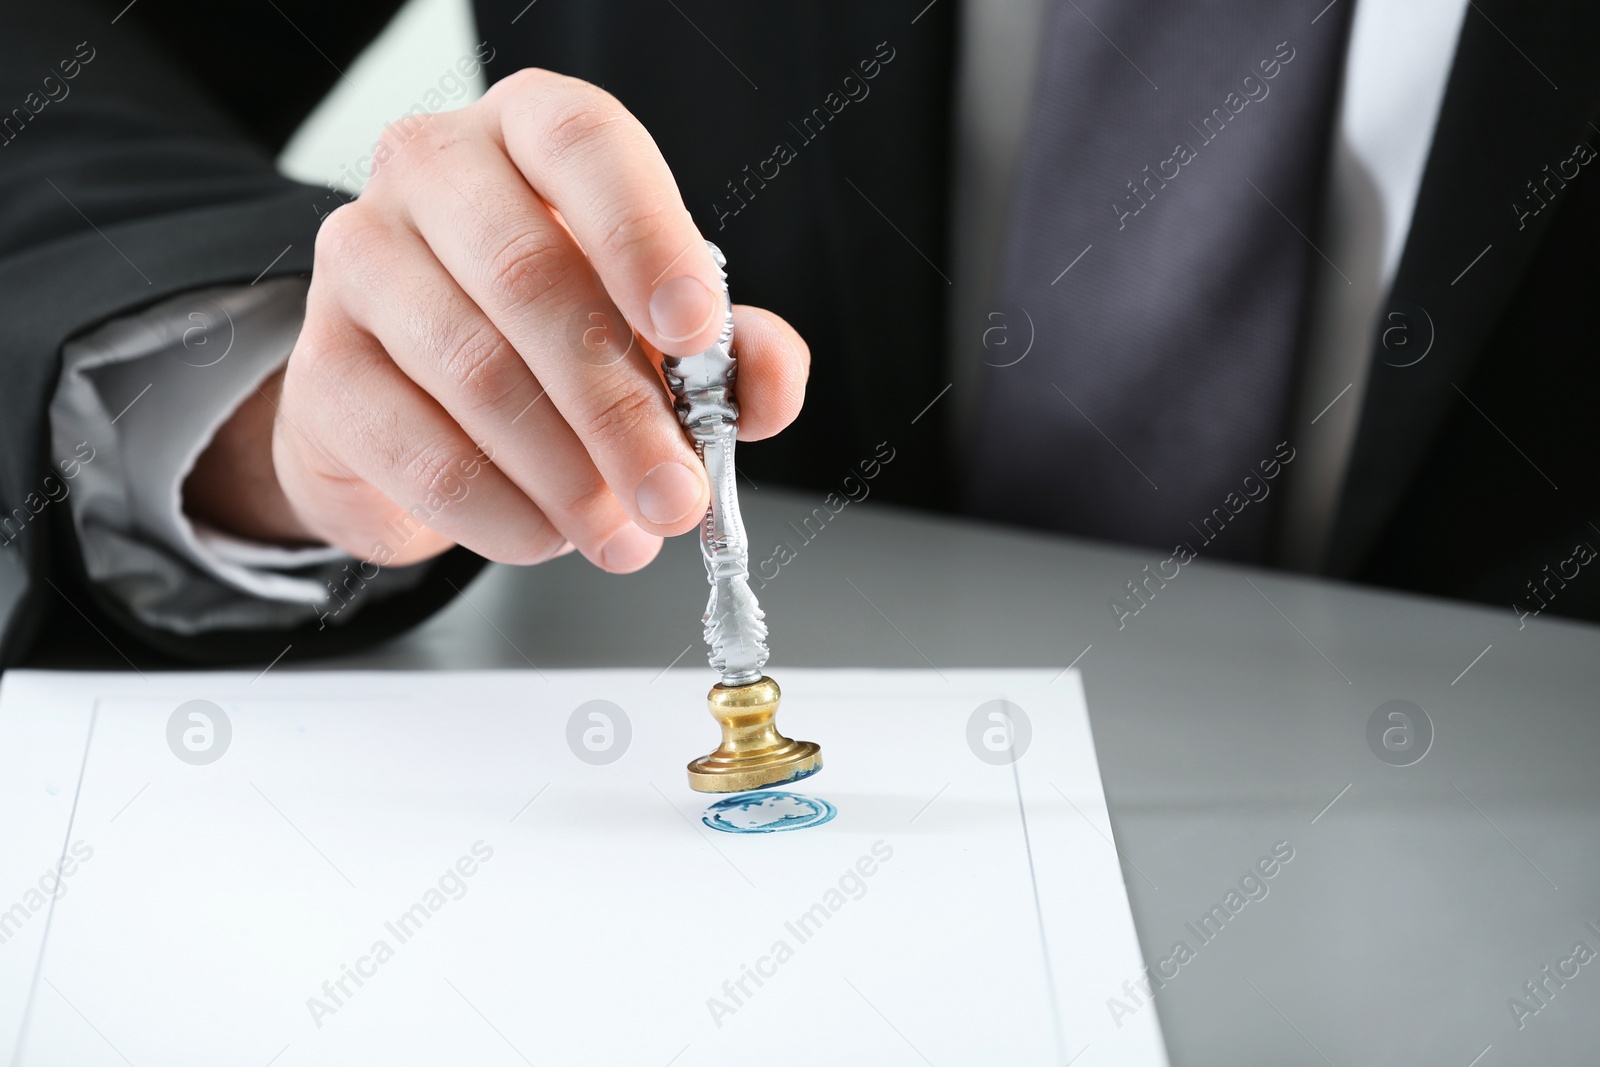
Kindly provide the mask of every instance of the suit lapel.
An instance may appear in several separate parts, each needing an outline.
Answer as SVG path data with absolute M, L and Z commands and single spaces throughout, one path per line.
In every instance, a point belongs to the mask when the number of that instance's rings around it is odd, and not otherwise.
M 1420 305 L 1434 326 L 1433 347 L 1422 361 L 1402 368 L 1378 359 L 1377 333 L 1363 409 L 1326 561 L 1331 573 L 1348 576 L 1357 570 L 1410 486 L 1452 404 L 1459 404 L 1475 364 L 1561 204 L 1561 169 L 1571 176 L 1574 146 L 1581 142 L 1600 150 L 1600 133 L 1590 125 L 1600 93 L 1600 67 L 1592 60 L 1600 41 L 1600 9 L 1588 4 L 1536 5 L 1520 0 L 1474 0 L 1467 13 L 1408 238 L 1389 301 Z M 1600 182 L 1599 159 L 1570 180 Z

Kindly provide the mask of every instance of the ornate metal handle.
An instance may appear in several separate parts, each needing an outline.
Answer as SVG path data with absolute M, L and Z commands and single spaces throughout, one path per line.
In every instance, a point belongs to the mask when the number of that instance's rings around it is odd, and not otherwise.
M 692 438 L 708 473 L 712 500 L 700 527 L 700 542 L 711 590 L 703 621 L 711 666 L 721 674 L 724 686 L 744 686 L 760 680 L 769 655 L 764 615 L 748 583 L 748 547 L 738 503 L 735 464 L 738 410 L 734 395 L 737 361 L 733 343 L 732 305 L 727 293 L 725 258 L 715 244 L 707 242 L 722 276 L 727 310 L 724 326 L 716 342 L 704 352 L 684 357 L 663 357 L 663 367 L 681 423 Z

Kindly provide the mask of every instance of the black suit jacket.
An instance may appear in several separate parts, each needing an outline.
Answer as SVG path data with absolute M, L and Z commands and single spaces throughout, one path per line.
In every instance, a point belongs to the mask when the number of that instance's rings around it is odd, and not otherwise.
M 957 4 L 915 0 L 752 4 L 735 0 L 480 0 L 476 10 L 491 79 L 532 64 L 587 78 L 616 94 L 655 135 L 702 230 L 728 252 L 737 299 L 781 312 L 807 337 L 815 357 L 805 413 L 781 438 L 740 451 L 757 477 L 825 489 L 886 440 L 898 453 L 878 492 L 905 504 L 951 510 L 956 498 L 942 408 L 916 418 L 949 382 L 942 367 L 950 122 Z M 1596 236 L 1600 234 L 1600 167 L 1571 170 L 1575 144 L 1598 144 L 1600 8 L 1482 0 L 1469 10 L 1393 296 L 1432 347 L 1410 367 L 1377 344 L 1348 482 L 1342 494 L 1326 571 L 1342 577 L 1441 595 L 1532 606 L 1530 580 L 1556 613 L 1600 618 L 1600 575 L 1549 582 L 1582 539 L 1600 546 L 1593 426 Z M 14 17 L 0 44 L 0 359 L 8 388 L 0 392 L 0 509 L 27 508 L 51 464 L 46 411 L 63 341 L 95 324 L 189 288 L 254 278 L 287 247 L 268 274 L 308 272 L 318 222 L 337 199 L 276 175 L 271 161 L 293 129 L 394 11 L 391 0 L 325 5 L 296 0 L 217 6 L 187 0 L 58 0 Z M 481 562 L 459 550 L 440 562 L 424 587 L 344 626 L 294 634 L 225 632 L 184 639 L 146 629 L 84 584 L 64 504 L 46 506 L 0 555 L 0 661 L 14 662 L 41 628 L 88 621 L 184 659 L 267 659 L 292 640 L 298 653 L 330 652 L 408 627 L 444 602 Z

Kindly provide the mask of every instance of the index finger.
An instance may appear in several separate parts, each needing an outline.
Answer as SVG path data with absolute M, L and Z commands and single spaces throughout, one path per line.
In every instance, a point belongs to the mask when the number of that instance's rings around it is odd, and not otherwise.
M 671 172 L 650 134 L 612 95 L 585 81 L 532 68 L 500 81 L 484 99 L 491 135 L 500 141 L 529 184 L 559 213 L 590 260 L 609 295 L 635 329 L 666 355 L 683 356 L 703 351 L 715 341 L 725 316 L 722 278 L 681 197 Z

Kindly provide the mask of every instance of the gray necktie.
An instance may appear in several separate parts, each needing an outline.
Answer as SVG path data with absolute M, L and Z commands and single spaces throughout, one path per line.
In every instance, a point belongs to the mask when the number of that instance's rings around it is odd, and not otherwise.
M 1206 556 L 1259 561 L 1268 550 L 1279 479 L 1286 414 L 1301 338 L 1320 197 L 1352 1 L 1274 0 L 1155 3 L 1150 0 L 1062 0 L 1052 15 L 993 308 L 1006 324 L 1008 345 L 986 357 L 979 437 L 967 479 L 971 510 L 1006 520 L 1165 549 L 1183 541 Z M 1034 343 L 1026 358 L 1008 367 L 998 353 L 1015 353 L 1030 322 Z

